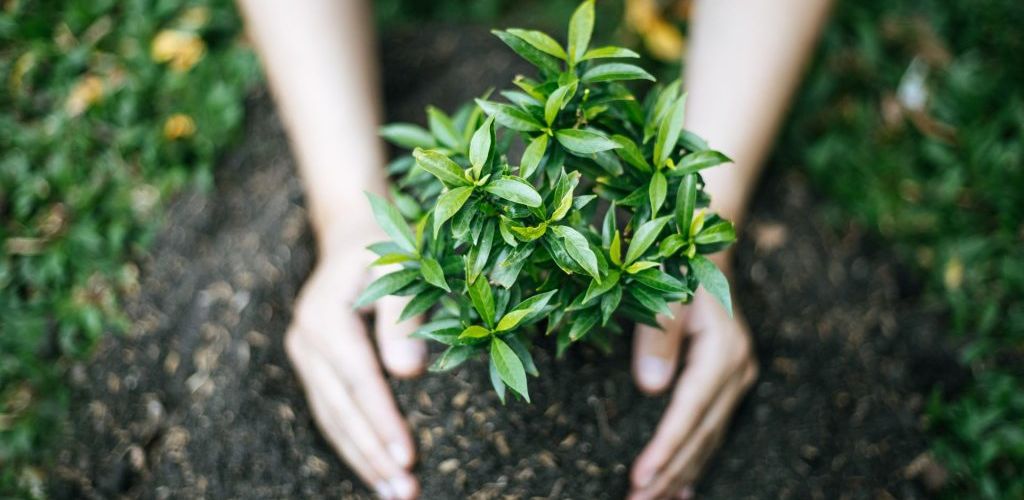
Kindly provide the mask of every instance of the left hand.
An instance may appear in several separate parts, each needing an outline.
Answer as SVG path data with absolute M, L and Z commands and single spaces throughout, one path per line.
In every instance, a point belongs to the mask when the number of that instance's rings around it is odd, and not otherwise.
M 630 500 L 672 498 L 687 499 L 693 496 L 693 486 L 708 459 L 721 442 L 733 411 L 757 376 L 758 370 L 747 325 L 738 312 L 731 318 L 723 306 L 701 288 L 689 306 L 677 305 L 673 310 L 675 318 L 661 318 L 662 331 L 642 324 L 637 327 L 634 338 L 634 375 L 639 388 L 650 395 L 662 392 L 670 385 L 678 361 L 681 343 L 688 333 L 691 337 L 686 364 L 675 386 L 671 401 L 652 439 L 635 461 L 631 473 L 632 485 Z

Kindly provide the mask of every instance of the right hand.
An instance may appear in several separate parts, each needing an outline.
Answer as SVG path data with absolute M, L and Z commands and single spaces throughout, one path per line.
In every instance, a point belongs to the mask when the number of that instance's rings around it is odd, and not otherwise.
M 331 247 L 323 245 L 319 262 L 303 287 L 295 305 L 293 319 L 285 338 L 286 351 L 305 388 L 306 396 L 318 426 L 331 445 L 358 475 L 384 498 L 412 499 L 418 495 L 419 486 L 410 469 L 415 460 L 414 442 L 384 378 L 363 320 L 352 304 L 370 278 L 368 252 L 362 243 L 366 240 L 364 235 Z M 407 338 L 420 320 L 411 320 L 395 324 L 407 299 L 389 296 L 376 301 L 375 329 L 383 365 L 392 376 L 411 377 L 422 372 L 425 365 L 426 349 L 422 341 Z M 359 234 L 373 236 L 375 241 L 386 240 L 375 227 Z

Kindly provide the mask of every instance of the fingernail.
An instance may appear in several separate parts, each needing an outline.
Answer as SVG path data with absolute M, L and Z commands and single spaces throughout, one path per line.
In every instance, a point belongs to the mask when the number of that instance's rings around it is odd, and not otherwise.
M 694 496 L 694 490 L 692 486 L 686 486 L 681 490 L 679 494 L 679 498 L 683 500 L 691 500 Z
M 397 442 L 393 442 L 388 445 L 388 451 L 394 460 L 404 467 L 406 467 L 412 463 L 412 451 L 406 446 Z
M 645 356 L 640 359 L 638 367 L 638 374 L 642 385 L 648 388 L 658 388 L 663 387 L 670 375 L 670 367 L 668 362 L 661 358 L 654 356 Z
M 415 486 L 413 482 L 409 477 L 404 476 L 400 476 L 391 479 L 390 486 L 396 496 L 401 499 L 409 499 L 413 497 L 415 490 Z
M 375 484 L 375 489 L 380 496 L 385 499 L 390 499 L 394 497 L 391 487 L 387 481 L 381 481 Z

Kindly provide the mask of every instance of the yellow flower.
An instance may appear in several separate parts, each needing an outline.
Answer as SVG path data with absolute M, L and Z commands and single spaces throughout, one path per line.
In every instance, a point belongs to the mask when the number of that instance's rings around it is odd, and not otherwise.
M 168 118 L 165 122 L 163 131 L 164 137 L 168 140 L 173 141 L 179 139 L 191 137 L 195 133 L 196 129 L 195 123 L 190 116 L 180 113 L 176 113 Z
M 205 53 L 206 47 L 202 39 L 195 33 L 179 30 L 163 30 L 154 38 L 151 48 L 151 56 L 153 60 L 159 63 L 169 62 L 172 69 L 179 72 L 184 72 L 192 68 L 202 57 Z
M 80 80 L 72 89 L 65 104 L 65 108 L 71 116 L 76 116 L 82 113 L 102 98 L 104 90 L 103 82 L 99 77 L 92 75 L 88 75 Z
M 944 271 L 943 280 L 945 285 L 948 290 L 953 291 L 959 289 L 963 282 L 964 276 L 964 266 L 959 257 L 955 256 L 947 261 Z
M 677 61 L 681 58 L 686 46 L 686 40 L 680 31 L 670 22 L 663 17 L 658 3 L 653 0 L 627 0 L 625 7 L 627 23 L 638 33 L 642 36 L 645 46 L 652 55 L 663 61 Z M 688 12 L 688 2 L 680 2 L 675 7 L 679 15 Z

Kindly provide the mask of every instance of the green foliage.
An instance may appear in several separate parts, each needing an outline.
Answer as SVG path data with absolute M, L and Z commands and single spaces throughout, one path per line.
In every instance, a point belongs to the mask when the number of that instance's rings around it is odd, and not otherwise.
M 6 2 L 0 13 L 0 181 L 0 494 L 7 491 L 30 494 L 35 486 L 26 464 L 44 462 L 50 438 L 58 435 L 67 397 L 61 377 L 70 359 L 81 358 L 102 335 L 126 326 L 118 308 L 122 297 L 138 291 L 138 270 L 130 262 L 151 238 L 162 201 L 186 183 L 210 184 L 212 164 L 241 125 L 245 92 L 258 75 L 255 59 L 238 38 L 239 24 L 231 2 L 225 0 L 144 2 L 75 0 L 61 3 L 26 0 Z
M 511 28 L 493 32 L 514 51 L 539 69 L 540 79 L 517 77 L 515 91 L 500 92 L 508 103 L 481 98 L 450 116 L 434 107 L 427 108 L 429 131 L 410 124 L 388 125 L 380 131 L 385 138 L 413 152 L 394 161 L 391 168 L 403 193 L 428 210 L 407 215 L 374 195 L 370 199 L 379 223 L 393 240 L 370 246 L 384 260 L 404 267 L 373 282 L 357 302 L 361 305 L 388 294 L 412 296 L 414 304 L 437 303 L 428 322 L 413 335 L 449 346 L 431 368 L 448 371 L 476 354 L 488 354 L 491 382 L 503 401 L 508 390 L 529 401 L 527 374 L 538 375 L 528 352 L 541 322 L 547 335 L 558 331 L 559 355 L 573 342 L 589 341 L 605 347 L 609 334 L 620 332 L 616 316 L 656 325 L 656 314 L 669 314 L 668 303 L 689 301 L 700 284 L 729 306 L 728 282 L 704 255 L 719 250 L 736 239 L 731 224 L 705 211 L 709 202 L 698 170 L 730 161 L 687 133 L 682 141 L 685 100 L 677 83 L 652 90 L 641 104 L 624 82 L 654 79 L 638 66 L 604 60 L 637 57 L 634 52 L 613 46 L 590 50 L 595 15 L 593 0 L 579 5 L 569 23 L 567 47 L 543 32 Z M 514 143 L 525 146 L 517 165 Z M 431 232 L 410 230 L 431 226 Z
M 963 361 L 974 377 L 962 392 L 938 394 L 928 411 L 936 455 L 953 473 L 948 494 L 954 498 L 1021 498 L 1024 494 L 1024 408 L 1019 397 L 1024 387 L 1024 146 L 1024 68 L 1019 62 L 1024 45 L 1019 26 L 1024 20 L 1024 4 L 1013 0 L 954 1 L 876 1 L 841 3 L 826 33 L 820 59 L 812 70 L 780 150 L 790 161 L 805 165 L 815 183 L 850 216 L 896 245 L 907 261 L 921 269 L 930 295 L 946 304 L 952 331 L 964 335 Z

